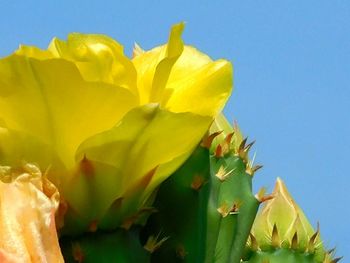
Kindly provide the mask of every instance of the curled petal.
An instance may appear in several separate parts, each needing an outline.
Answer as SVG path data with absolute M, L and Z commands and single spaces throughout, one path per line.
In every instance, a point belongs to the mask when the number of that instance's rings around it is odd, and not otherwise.
M 222 109 L 232 90 L 232 66 L 228 61 L 222 60 L 212 61 L 209 57 L 190 46 L 185 46 L 181 38 L 181 34 L 185 25 L 181 23 L 173 26 L 167 44 L 139 54 L 133 58 L 133 62 L 138 74 L 138 78 L 137 83 L 141 104 L 152 102 L 158 102 L 164 108 L 172 112 L 190 112 L 202 115 L 215 117 Z
M 0 262 L 7 263 L 12 263 L 16 262 L 20 263 L 41 262 L 55 263 L 64 262 L 60 250 L 55 224 L 55 212 L 59 203 L 59 195 L 57 190 L 46 178 L 42 177 L 40 171 L 35 166 L 26 164 L 20 174 L 14 172 L 8 167 L 0 167 Z

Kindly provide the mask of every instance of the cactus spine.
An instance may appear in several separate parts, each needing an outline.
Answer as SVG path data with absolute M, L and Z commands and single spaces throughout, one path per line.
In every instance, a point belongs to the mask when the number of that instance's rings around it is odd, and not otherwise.
M 160 232 L 160 238 L 168 239 L 152 253 L 152 262 L 214 262 L 218 263 L 225 262 L 240 262 L 241 256 L 258 208 L 260 201 L 255 198 L 252 192 L 252 175 L 260 166 L 253 167 L 248 160 L 248 152 L 252 145 L 245 143 L 237 127 L 233 132 L 232 127 L 224 133 L 214 132 L 206 138 L 184 165 L 160 186 L 154 206 L 158 212 L 152 215 L 148 221 L 144 235 L 145 240 L 155 238 Z

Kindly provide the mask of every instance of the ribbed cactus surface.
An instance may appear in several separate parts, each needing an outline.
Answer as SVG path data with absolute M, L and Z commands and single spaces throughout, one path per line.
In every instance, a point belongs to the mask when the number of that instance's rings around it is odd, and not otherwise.
M 209 134 L 184 165 L 162 184 L 158 191 L 154 206 L 157 211 L 150 217 L 144 233 L 145 237 L 153 239 L 156 235 L 163 244 L 152 251 L 152 262 L 240 262 L 241 256 L 260 202 L 252 193 L 252 175 L 257 167 L 252 167 L 248 159 L 248 152 L 253 144 L 246 144 L 246 140 L 242 140 L 239 130 L 230 128 L 221 138 L 214 138 L 220 135 L 220 131 Z M 213 145 L 214 139 L 218 141 Z

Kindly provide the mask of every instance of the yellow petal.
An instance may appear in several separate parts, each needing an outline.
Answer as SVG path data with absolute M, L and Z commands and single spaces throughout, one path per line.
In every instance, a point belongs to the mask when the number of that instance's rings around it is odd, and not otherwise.
M 8 165 L 12 167 L 20 167 L 23 163 L 25 161 L 32 163 L 40 163 L 40 166 L 44 168 L 44 169 L 54 164 L 56 169 L 59 169 L 61 172 L 64 168 L 64 165 L 51 145 L 45 144 L 39 139 L 22 131 L 18 132 L 0 126 L 0 157 L 1 163 Z
M 54 54 L 51 51 L 47 50 L 42 50 L 36 47 L 32 46 L 27 46 L 21 45 L 18 50 L 15 51 L 15 54 L 30 57 L 35 58 L 41 60 L 43 60 L 55 58 Z
M 138 77 L 137 83 L 141 104 L 145 104 L 151 102 L 161 102 L 161 98 L 172 68 L 174 64 L 183 51 L 183 44 L 181 36 L 185 24 L 181 23 L 173 26 L 169 38 L 168 44 L 163 46 L 158 47 L 146 52 L 139 52 L 137 56 L 134 57 L 133 62 L 137 71 Z
M 173 26 L 171 31 L 168 44 L 139 54 L 133 59 L 138 75 L 138 86 L 141 104 L 152 102 L 158 102 L 163 107 L 173 112 L 191 112 L 202 115 L 209 116 L 216 116 L 222 109 L 232 90 L 232 65 L 227 61 L 223 60 L 213 61 L 206 55 L 189 46 L 184 46 L 181 38 L 181 34 L 184 27 L 183 23 Z
M 199 69 L 193 72 L 188 72 L 187 78 L 184 76 L 168 83 L 167 90 L 170 94 L 167 103 L 165 104 L 165 108 L 173 112 L 185 112 L 187 111 L 206 116 L 216 116 L 222 109 L 232 91 L 232 67 L 230 63 L 224 60 L 221 60 L 209 63 L 203 66 Z
M 87 82 L 82 79 L 75 65 L 62 59 L 40 60 L 13 55 L 0 61 L 0 118 L 4 122 L 3 127 L 32 136 L 43 144 L 49 145 L 55 149 L 59 156 L 67 167 L 73 167 L 75 151 L 82 141 L 95 134 L 111 128 L 123 117 L 125 113 L 136 105 L 137 99 L 127 89 L 99 82 Z M 38 151 L 34 147 L 32 151 Z
M 180 23 L 172 27 L 172 28 L 166 50 L 166 54 L 164 58 L 160 61 L 155 70 L 152 83 L 152 87 L 149 96 L 149 102 L 162 102 L 162 98 L 164 95 L 164 90 L 166 86 L 169 77 L 174 64 L 182 53 L 183 49 L 183 42 L 181 38 L 182 33 L 184 28 L 184 24 Z
M 212 118 L 199 116 L 191 113 L 172 113 L 161 109 L 155 104 L 149 104 L 130 111 L 118 125 L 110 130 L 90 138 L 79 147 L 76 158 L 78 162 L 85 159 L 95 164 L 92 175 L 83 177 L 82 175 L 72 178 L 68 185 L 86 185 L 92 182 L 95 187 L 94 194 L 89 197 L 89 187 L 82 188 L 77 191 L 72 191 L 72 187 L 66 190 L 65 196 L 77 211 L 82 207 L 90 210 L 99 209 L 100 216 L 117 198 L 123 198 L 126 192 L 151 170 L 158 167 L 149 186 L 150 191 L 180 166 L 196 146 L 209 127 Z M 86 192 L 81 194 L 87 197 L 86 204 L 81 204 L 81 196 L 75 193 Z
M 56 38 L 52 40 L 49 49 L 55 56 L 72 61 L 76 64 L 84 79 L 91 81 L 101 81 L 123 87 L 132 91 L 133 91 L 136 96 L 137 91 L 136 86 L 136 71 L 131 61 L 124 55 L 122 45 L 107 36 L 94 34 L 85 34 L 73 33 L 68 36 L 67 41 L 63 41 Z
M 46 179 L 42 177 L 40 172 L 35 166 L 27 164 L 21 174 L 17 175 L 8 167 L 0 166 L 0 261 L 7 263 L 13 262 L 28 263 L 39 263 L 43 262 L 54 263 L 64 262 L 63 258 L 60 251 L 56 229 L 54 216 L 58 206 L 59 200 L 59 195 L 55 187 Z

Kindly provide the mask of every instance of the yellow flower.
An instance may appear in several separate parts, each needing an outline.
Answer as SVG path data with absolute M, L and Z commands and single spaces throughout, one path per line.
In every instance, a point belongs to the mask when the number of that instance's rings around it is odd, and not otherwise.
M 181 34 L 184 27 L 183 23 L 173 26 L 167 44 L 148 51 L 137 49 L 132 60 L 124 55 L 122 46 L 111 38 L 101 35 L 70 34 L 67 41 L 53 39 L 47 50 L 41 50 L 35 47 L 22 46 L 12 55 L 0 60 L 0 164 L 17 167 L 24 161 L 37 163 L 43 171 L 48 169 L 48 178 L 56 185 L 69 207 L 65 222 L 66 227 L 71 224 L 75 232 L 85 229 L 108 228 L 120 225 L 125 219 L 134 215 L 145 203 L 155 188 L 185 161 L 208 129 L 213 119 L 222 109 L 231 92 L 232 86 L 232 68 L 230 63 L 224 60 L 213 61 L 192 47 L 183 45 Z
M 59 202 L 59 195 L 57 190 L 46 178 L 41 176 L 39 169 L 33 165 L 26 164 L 21 172 L 13 171 L 8 167 L 0 165 L 0 262 L 5 263 L 29 263 L 42 262 L 55 263 L 64 262 L 60 251 L 55 224 L 55 211 L 57 210 Z

